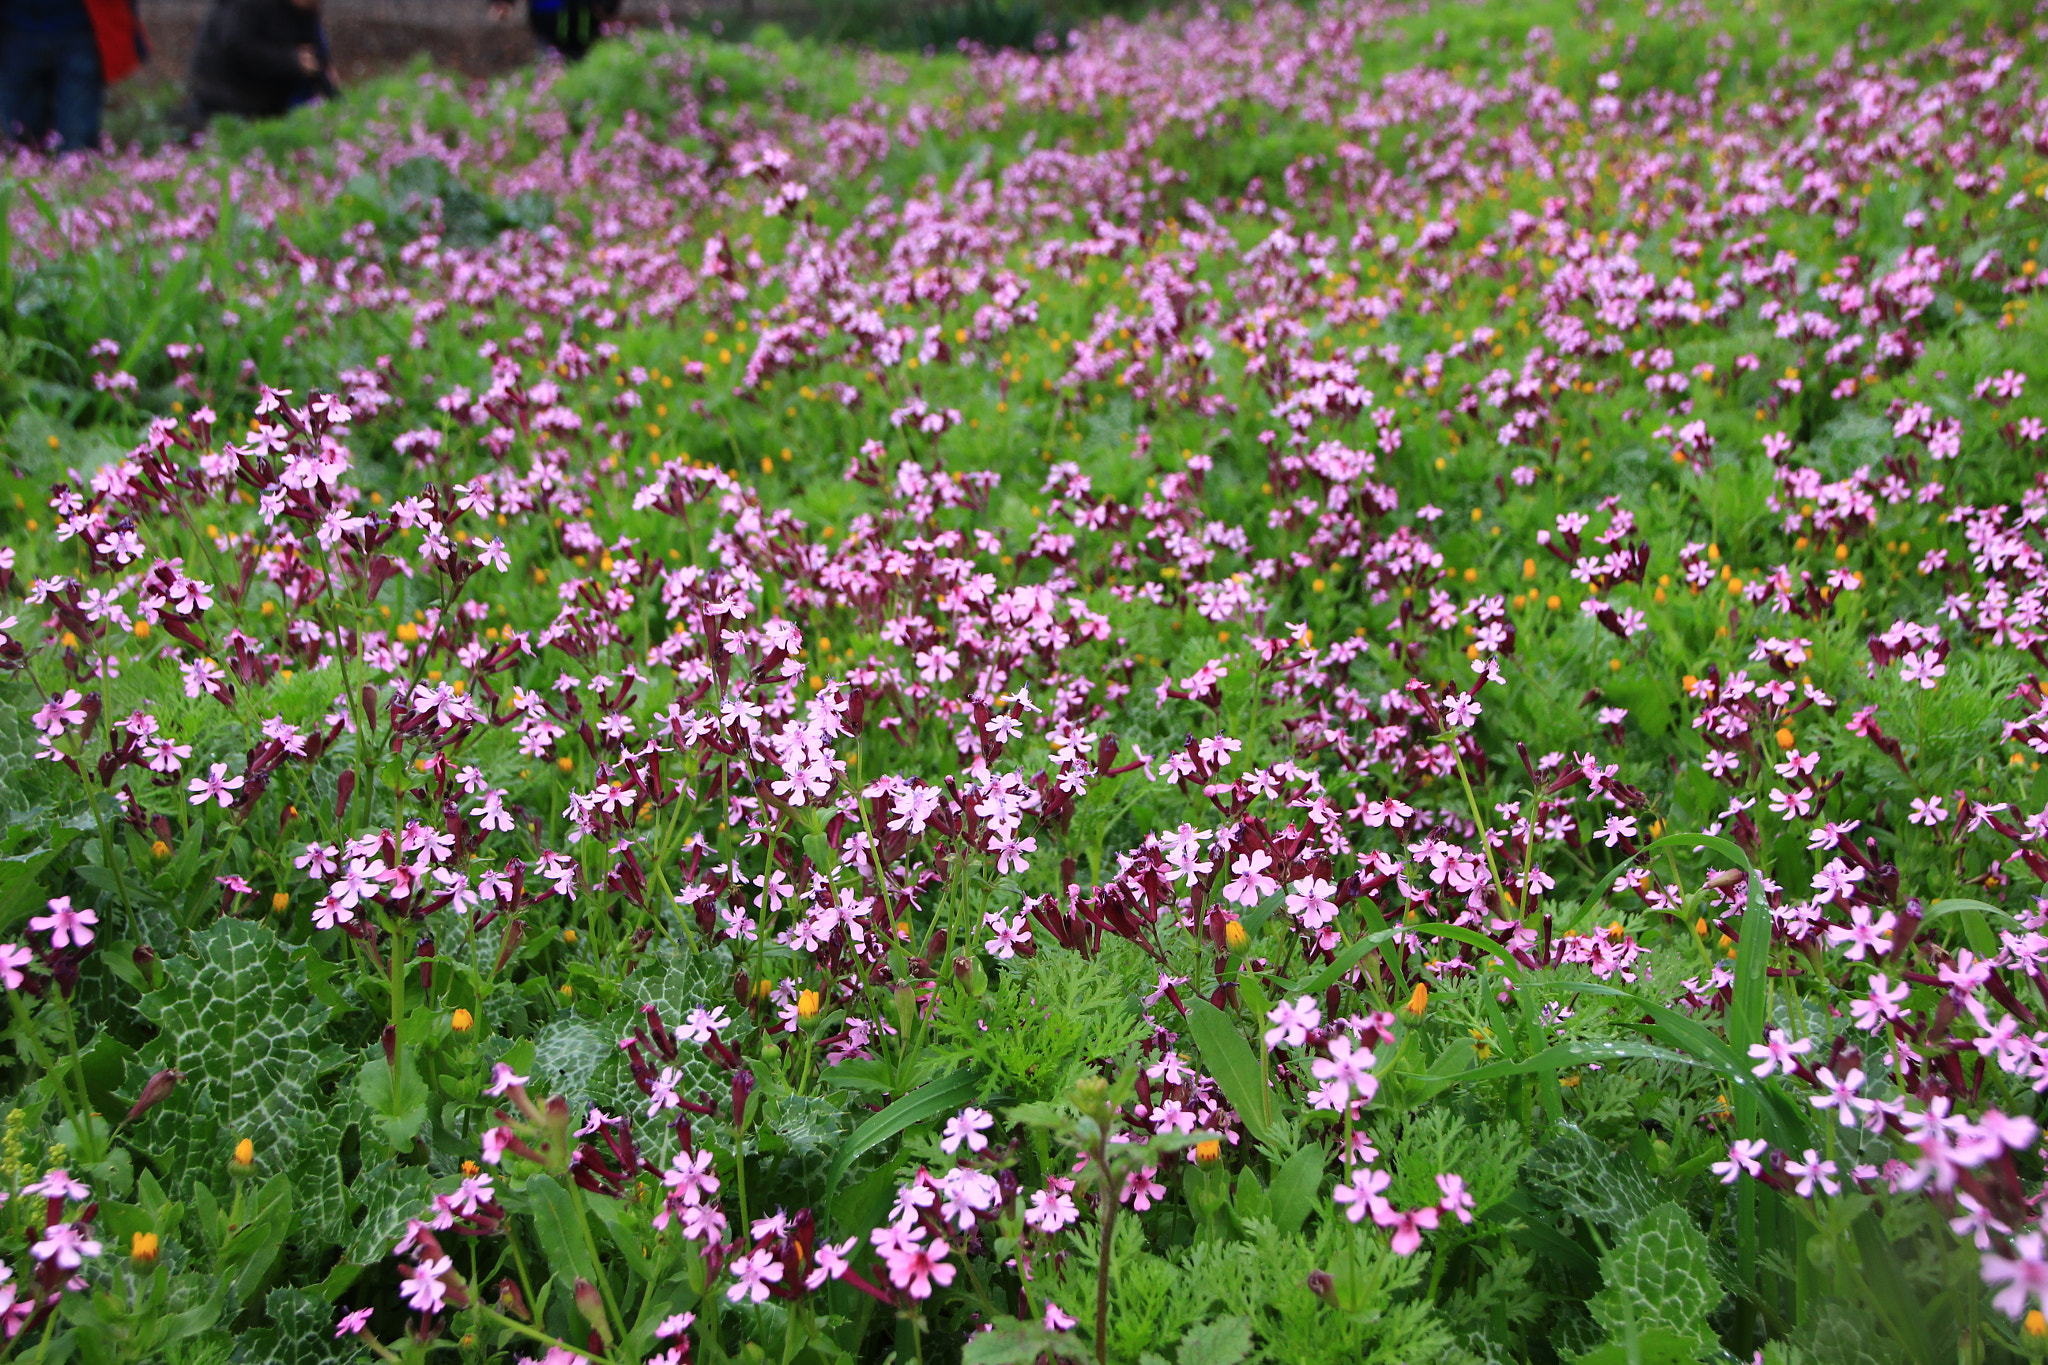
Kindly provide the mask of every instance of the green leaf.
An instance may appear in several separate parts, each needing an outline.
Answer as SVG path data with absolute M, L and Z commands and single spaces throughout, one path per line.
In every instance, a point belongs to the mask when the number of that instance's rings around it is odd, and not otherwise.
M 1930 1365 L 1936 1358 L 1928 1328 L 1920 1307 L 1920 1300 L 1901 1272 L 1899 1258 L 1884 1235 L 1874 1214 L 1867 1210 L 1858 1216 L 1853 1226 L 1862 1275 L 1870 1291 L 1870 1300 L 1915 1365 Z
M 1252 1341 L 1249 1319 L 1241 1316 L 1230 1316 L 1192 1328 L 1182 1338 L 1178 1352 L 1178 1365 L 1237 1365 L 1250 1353 Z
M 1578 1357 L 1575 1365 L 1695 1365 L 1700 1360 L 1701 1348 L 1691 1339 L 1663 1328 L 1653 1328 L 1642 1331 L 1627 1341 L 1610 1341 L 1594 1351 Z
M 858 1157 L 913 1125 L 963 1106 L 975 1097 L 981 1084 L 981 1074 L 972 1068 L 933 1080 L 903 1096 L 861 1124 L 839 1149 L 827 1173 L 825 1184 L 826 1190 L 836 1190 L 848 1168 Z
M 1628 1228 L 1658 1205 L 1662 1196 L 1647 1170 L 1630 1155 L 1610 1149 L 1575 1126 L 1560 1123 L 1555 1137 L 1530 1155 L 1522 1167 L 1522 1178 L 1533 1195 L 1587 1221 L 1612 1229 Z
M 1619 1346 L 1625 1353 L 1617 1359 L 1632 1365 L 1675 1360 L 1692 1361 L 1715 1341 L 1705 1319 L 1723 1295 L 1712 1274 L 1708 1245 L 1687 1214 L 1674 1205 L 1661 1204 L 1640 1218 L 1602 1260 L 1603 1289 L 1589 1304 L 1596 1319 L 1607 1332 L 1610 1347 Z M 1673 1356 L 1667 1336 L 1679 1342 L 1680 1354 Z
M 357 1075 L 355 1088 L 388 1146 L 395 1152 L 408 1150 L 428 1118 L 429 1088 L 419 1073 L 411 1048 L 398 1048 L 395 1066 L 387 1060 L 381 1047 L 373 1045 L 365 1050 L 363 1064 Z
M 362 1347 L 353 1340 L 336 1341 L 333 1332 L 335 1314 L 326 1302 L 298 1288 L 273 1289 L 265 1298 L 263 1321 L 248 1331 L 238 1343 L 239 1359 L 247 1365 L 331 1365 L 360 1357 Z
M 978 1333 L 970 1338 L 962 1352 L 962 1365 L 1031 1365 L 1048 1355 L 1056 1361 L 1082 1361 L 1085 1357 L 1081 1344 L 1073 1339 L 1047 1332 L 1037 1323 L 1011 1319 L 997 1323 L 990 1331 Z
M 1255 1141 L 1264 1141 L 1270 1132 L 1270 1094 L 1267 1081 L 1252 1050 L 1226 1014 L 1206 1001 L 1197 999 L 1190 1002 L 1187 1017 L 1190 1035 L 1197 1046 L 1205 1069 L 1214 1077 Z
M 577 1277 L 597 1284 L 600 1274 L 593 1261 L 569 1192 L 545 1172 L 530 1176 L 523 1190 L 531 1201 L 536 1232 L 553 1277 L 568 1289 Z
M 400 1165 L 390 1159 L 360 1174 L 349 1191 L 361 1205 L 353 1235 L 345 1253 L 345 1260 L 358 1266 L 368 1266 L 386 1260 L 408 1219 L 421 1216 L 431 1196 L 431 1176 L 427 1168 Z
M 1325 1171 L 1326 1155 L 1320 1146 L 1305 1145 L 1291 1156 L 1274 1175 L 1270 1190 L 1273 1222 L 1284 1235 L 1298 1232 L 1315 1206 Z
M 1501 944 L 1469 928 L 1438 922 L 1399 925 L 1376 931 L 1349 945 L 1330 963 L 1312 977 L 1279 987 L 1287 995 L 1318 995 L 1336 983 L 1368 954 L 1398 934 L 1412 934 L 1425 937 L 1449 938 L 1475 948 L 1490 957 L 1498 957 L 1505 952 Z
M 131 1064 L 128 1093 L 138 1093 L 150 1073 L 169 1067 L 186 1073 L 186 1079 L 137 1126 L 157 1159 L 156 1168 L 170 1174 L 174 1195 L 184 1193 L 196 1177 L 223 1169 L 235 1142 L 246 1136 L 254 1142 L 258 1170 L 276 1170 L 291 1161 L 302 1126 L 318 1105 L 316 1051 L 326 1013 L 309 992 L 304 972 L 266 926 L 227 918 L 192 936 L 192 950 L 164 962 L 165 983 L 139 1001 L 138 1010 L 159 1029 L 157 1038 Z

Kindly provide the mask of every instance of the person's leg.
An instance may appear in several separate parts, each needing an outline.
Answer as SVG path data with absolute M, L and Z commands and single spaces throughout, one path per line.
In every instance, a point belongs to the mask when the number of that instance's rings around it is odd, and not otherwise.
M 94 35 L 88 31 L 65 39 L 55 67 L 52 97 L 52 123 L 60 138 L 60 151 L 96 149 L 100 141 L 104 84 L 102 64 Z
M 0 34 L 0 138 L 17 137 L 25 144 L 40 148 L 51 129 L 49 44 L 41 35 Z

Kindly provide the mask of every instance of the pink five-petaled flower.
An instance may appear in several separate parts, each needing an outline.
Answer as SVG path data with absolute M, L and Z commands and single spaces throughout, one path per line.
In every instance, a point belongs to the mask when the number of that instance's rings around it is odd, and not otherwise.
M 1868 1107 L 1870 1102 L 1857 1094 L 1866 1076 L 1861 1069 L 1852 1069 L 1844 1077 L 1837 1079 L 1830 1068 L 1823 1067 L 1816 1074 L 1816 1081 L 1825 1093 L 1810 1097 L 1810 1104 L 1817 1109 L 1837 1109 L 1839 1125 L 1846 1127 L 1856 1125 L 1858 1113 Z
M 1392 1231 L 1391 1248 L 1397 1255 L 1408 1256 L 1420 1247 L 1422 1231 L 1434 1230 L 1439 1224 L 1439 1208 L 1435 1205 L 1426 1205 L 1408 1210 L 1399 1210 L 1384 1198 L 1373 1201 L 1372 1212 L 1375 1223 Z
M 1476 1205 L 1461 1176 L 1453 1173 L 1440 1173 L 1435 1178 L 1441 1197 L 1437 1206 L 1442 1213 L 1453 1215 L 1463 1224 L 1473 1223 Z
M 940 1145 L 942 1150 L 949 1154 L 956 1152 L 964 1142 L 970 1152 L 978 1153 L 987 1149 L 989 1142 L 983 1134 L 994 1126 L 994 1116 L 985 1110 L 969 1107 L 946 1123 Z
M 31 950 L 21 944 L 0 944 L 0 983 L 10 990 L 20 989 L 26 978 L 21 969 L 33 961 L 34 956 Z
M 191 794 L 190 803 L 195 806 L 205 805 L 209 800 L 217 800 L 220 806 L 226 808 L 234 803 L 232 793 L 245 785 L 243 776 L 227 777 L 227 765 L 223 763 L 210 764 L 210 774 L 204 778 L 194 778 L 188 782 L 188 790 Z
M 49 914 L 30 918 L 29 926 L 32 930 L 50 933 L 52 949 L 60 949 L 74 944 L 81 948 L 88 946 L 96 937 L 91 926 L 97 924 L 97 915 L 93 909 L 73 910 L 70 897 L 59 897 L 46 901 Z
M 85 1259 L 98 1256 L 102 1249 L 101 1242 L 90 1239 L 82 1226 L 72 1223 L 57 1223 L 46 1228 L 42 1239 L 31 1246 L 31 1255 L 39 1262 L 53 1262 L 62 1270 L 76 1270 Z
M 1790 1075 L 1796 1065 L 1795 1058 L 1811 1052 L 1814 1043 L 1809 1039 L 1789 1040 L 1783 1030 L 1772 1028 L 1765 1043 L 1749 1045 L 1748 1054 L 1759 1063 L 1751 1071 L 1759 1078 L 1767 1077 L 1780 1070 Z
M 2044 1238 L 2039 1232 L 2027 1232 L 2014 1239 L 2013 1246 L 2016 1255 L 2011 1258 L 1990 1254 L 1982 1256 L 1981 1273 L 1986 1285 L 2005 1285 L 1993 1298 L 1994 1306 L 2016 1320 L 2026 1313 L 2028 1299 L 2032 1298 L 2037 1305 L 2048 1305 L 2048 1259 L 2044 1259 Z
M 1830 926 L 1826 932 L 1831 946 L 1846 947 L 1845 956 L 1852 961 L 1862 961 L 1867 953 L 1880 957 L 1889 954 L 1893 946 L 1890 934 L 1898 919 L 1891 911 L 1883 911 L 1874 921 L 1871 917 L 1871 907 L 1855 904 L 1850 911 L 1850 924 L 1846 927 Z
M 361 1308 L 343 1315 L 337 1324 L 334 1335 L 337 1339 L 354 1335 L 364 1330 L 373 1314 L 373 1308 Z
M 1156 1180 L 1157 1167 L 1146 1166 L 1126 1175 L 1120 1202 L 1130 1204 L 1139 1212 L 1148 1211 L 1154 1202 L 1167 1194 L 1166 1187 Z
M 1275 1026 L 1264 1032 L 1263 1040 L 1268 1050 L 1283 1045 L 1298 1047 L 1306 1042 L 1309 1031 L 1318 1027 L 1321 1022 L 1321 1013 L 1313 998 L 1303 995 L 1291 1004 L 1283 1000 L 1266 1014 L 1266 1019 Z
M 1391 1175 L 1384 1171 L 1368 1167 L 1360 1170 L 1350 1183 L 1338 1183 L 1333 1192 L 1334 1201 L 1345 1209 L 1347 1219 L 1354 1224 L 1362 1222 L 1375 1203 L 1380 1202 L 1381 1193 L 1391 1184 Z
M 1941 800 L 1938 796 L 1924 799 L 1914 797 L 1909 803 L 1908 823 L 1914 825 L 1923 825 L 1931 828 L 1939 825 L 1946 821 L 1949 814 L 1942 804 Z
M 1279 884 L 1276 878 L 1267 875 L 1266 870 L 1273 865 L 1273 858 L 1262 848 L 1235 858 L 1231 867 L 1234 879 L 1224 888 L 1225 901 L 1249 908 L 1257 904 L 1265 897 L 1278 889 Z
M 530 1078 L 516 1074 L 507 1064 L 500 1062 L 493 1065 L 492 1083 L 484 1093 L 490 1097 L 502 1097 L 515 1087 L 523 1087 Z
M 897 1288 L 906 1290 L 913 1299 L 925 1299 L 931 1296 L 935 1284 L 939 1287 L 951 1286 L 958 1268 L 945 1261 L 951 1246 L 942 1239 L 934 1239 L 927 1245 L 893 1228 L 880 1228 L 871 1233 L 871 1239 L 884 1257 L 889 1278 Z
M 1310 1066 L 1315 1079 L 1343 1086 L 1356 1099 L 1369 1102 L 1377 1092 L 1379 1082 L 1372 1070 L 1375 1058 L 1369 1049 L 1355 1049 L 1350 1038 L 1339 1034 L 1328 1043 L 1328 1059 L 1316 1059 Z
M 731 1267 L 736 1282 L 726 1290 L 727 1299 L 735 1304 L 747 1299 L 755 1303 L 764 1302 L 771 1294 L 770 1285 L 781 1281 L 784 1276 L 784 1268 L 781 1261 L 770 1248 L 760 1248 L 736 1260 Z
M 1759 1159 L 1767 1149 L 1768 1145 L 1764 1139 L 1737 1139 L 1730 1145 L 1728 1159 L 1712 1164 L 1711 1170 L 1721 1177 L 1723 1184 L 1733 1185 L 1744 1172 L 1753 1177 L 1760 1175 L 1762 1169 Z
M 429 1258 L 409 1268 L 404 1276 L 400 1292 L 407 1304 L 417 1312 L 427 1314 L 438 1312 L 445 1303 L 447 1288 L 440 1277 L 452 1269 L 452 1258 L 444 1256 L 437 1258 Z
M 1795 1192 L 1802 1198 L 1812 1198 L 1816 1187 L 1831 1196 L 1839 1193 L 1840 1185 L 1834 1178 L 1838 1169 L 1835 1162 L 1823 1159 L 1818 1151 L 1808 1147 L 1800 1160 L 1785 1162 L 1785 1172 L 1796 1180 Z

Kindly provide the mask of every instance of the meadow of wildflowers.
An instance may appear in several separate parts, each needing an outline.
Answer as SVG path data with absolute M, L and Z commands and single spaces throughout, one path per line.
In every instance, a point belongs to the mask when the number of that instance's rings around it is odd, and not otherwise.
M 566 71 L 465 88 L 434 74 L 391 79 L 271 127 L 218 126 L 205 146 L 3 166 L 0 197 L 0 965 L 9 1045 L 0 1083 L 0 1351 L 34 1362 L 898 1362 L 1957 1365 L 2048 1356 L 2040 1094 L 2048 1084 L 2048 324 L 2030 309 L 2048 210 L 2048 19 L 2019 4 L 1552 2 L 1450 6 L 1338 0 L 1183 11 L 1012 51 L 911 58 L 642 33 Z

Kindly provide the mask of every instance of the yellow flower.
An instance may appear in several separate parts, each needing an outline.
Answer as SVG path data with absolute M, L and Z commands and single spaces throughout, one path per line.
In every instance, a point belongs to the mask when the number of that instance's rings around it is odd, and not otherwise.
M 1221 1160 L 1221 1147 L 1220 1140 L 1210 1138 L 1195 1145 L 1194 1154 L 1196 1161 L 1203 1165 L 1213 1165 Z
M 804 1022 L 809 1022 L 816 1018 L 820 1010 L 821 1002 L 819 991 L 807 989 L 800 992 L 797 1002 L 797 1011 L 799 1019 Z
M 154 1231 L 147 1232 L 139 1231 L 132 1234 L 131 1241 L 131 1256 L 138 1265 L 145 1266 L 154 1265 L 158 1258 L 160 1243 L 159 1235 Z
M 1229 950 L 1235 953 L 1242 953 L 1250 945 L 1250 937 L 1239 919 L 1234 917 L 1226 920 L 1224 927 L 1224 939 Z
M 246 1169 L 253 1165 L 255 1153 L 253 1141 L 246 1137 L 239 1140 L 233 1150 L 232 1160 L 235 1166 Z
M 288 908 L 290 901 L 289 895 L 281 890 L 274 893 L 271 902 L 272 913 L 282 913 Z
M 2024 1329 L 2027 1335 L 2038 1338 L 2048 1335 L 2048 1318 L 2044 1318 L 2042 1311 L 2038 1308 L 2029 1311 L 2024 1320 Z
M 1429 993 L 1426 982 L 1418 981 L 1415 986 L 1407 1003 L 1404 1007 L 1405 1012 L 1413 1018 L 1419 1019 L 1426 1009 Z
M 465 1008 L 456 1008 L 451 1017 L 451 1029 L 458 1033 L 467 1033 L 473 1029 L 475 1021 L 472 1012 Z

